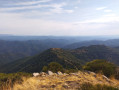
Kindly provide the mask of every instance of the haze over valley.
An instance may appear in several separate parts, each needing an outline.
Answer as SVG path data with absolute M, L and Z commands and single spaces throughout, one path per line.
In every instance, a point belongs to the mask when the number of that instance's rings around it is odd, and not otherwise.
M 0 90 L 119 90 L 119 4 L 119 0 L 0 0 Z

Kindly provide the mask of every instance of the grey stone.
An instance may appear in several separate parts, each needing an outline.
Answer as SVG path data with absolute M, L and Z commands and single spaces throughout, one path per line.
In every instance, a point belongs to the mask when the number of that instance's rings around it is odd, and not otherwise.
M 48 71 L 48 75 L 53 75 L 55 74 L 51 71 Z
M 39 73 L 33 73 L 34 78 L 35 77 L 39 76 Z
M 109 82 L 110 82 L 110 78 L 109 80 L 105 75 L 102 75 L 103 79 Z

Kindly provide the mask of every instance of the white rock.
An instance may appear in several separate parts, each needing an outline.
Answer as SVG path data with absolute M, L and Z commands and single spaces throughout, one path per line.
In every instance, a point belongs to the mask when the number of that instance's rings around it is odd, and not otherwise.
M 62 75 L 66 75 L 66 76 L 70 74 L 65 73 Z
M 109 81 L 111 80 L 104 75 L 102 75 L 103 79 L 107 80 L 105 81 Z
M 76 73 L 70 73 L 70 75 L 79 75 Z
M 39 76 L 39 73 L 33 73 L 34 78 L 35 77 Z
M 48 71 L 48 75 L 53 75 L 55 74 L 51 71 Z
M 95 75 L 97 74 L 93 72 L 89 72 L 91 73 L 90 74 Z

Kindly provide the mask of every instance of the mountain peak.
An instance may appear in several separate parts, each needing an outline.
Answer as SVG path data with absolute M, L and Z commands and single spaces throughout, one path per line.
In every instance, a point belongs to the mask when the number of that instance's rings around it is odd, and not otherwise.
M 55 50 L 61 50 L 61 48 L 53 48 L 49 49 L 54 51 Z

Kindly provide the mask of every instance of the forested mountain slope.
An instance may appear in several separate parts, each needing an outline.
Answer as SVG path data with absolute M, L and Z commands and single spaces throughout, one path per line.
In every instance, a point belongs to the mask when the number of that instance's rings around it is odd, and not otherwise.
M 43 66 L 47 65 L 51 62 L 57 62 L 61 64 L 62 65 L 64 66 L 62 67 L 69 69 L 67 68 L 72 68 L 79 69 L 81 65 L 81 61 L 74 56 L 69 52 L 59 48 L 51 48 L 53 49 L 49 49 L 38 55 L 31 57 L 16 61 L 10 63 L 6 65 L 1 67 L 0 70 L 2 72 L 22 72 L 20 71 L 24 72 L 22 71 L 29 72 L 40 72 L 42 70 Z
M 102 45 L 93 45 L 91 46 L 78 48 L 78 49 L 71 50 L 72 54 L 78 58 L 79 58 L 85 62 L 92 61 L 94 59 L 104 59 L 114 63 L 118 65 L 119 65 L 119 50 L 115 49 L 116 48 L 112 48 Z
M 57 62 L 61 64 L 65 68 L 69 68 L 80 69 L 81 66 L 87 62 L 91 61 L 95 59 L 104 59 L 116 64 L 117 65 L 119 65 L 119 51 L 116 49 L 112 48 L 102 45 L 91 45 L 93 46 L 86 47 L 82 47 L 77 49 L 71 50 L 65 50 L 58 48 L 52 48 L 47 50 L 40 54 L 34 56 L 12 62 L 1 67 L 0 68 L 0 72 L 19 72 L 23 71 L 28 72 L 40 72 L 42 70 L 43 66 L 47 65 L 51 62 Z
M 0 40 L 0 65 L 8 63 L 13 61 L 16 60 L 26 57 L 35 55 L 36 54 L 40 53 L 45 50 L 51 48 L 60 48 L 70 43 L 67 42 L 69 41 L 63 40 L 57 40 L 53 39 L 49 40 L 49 39 L 47 40 L 37 40 L 21 41 L 8 41 Z

